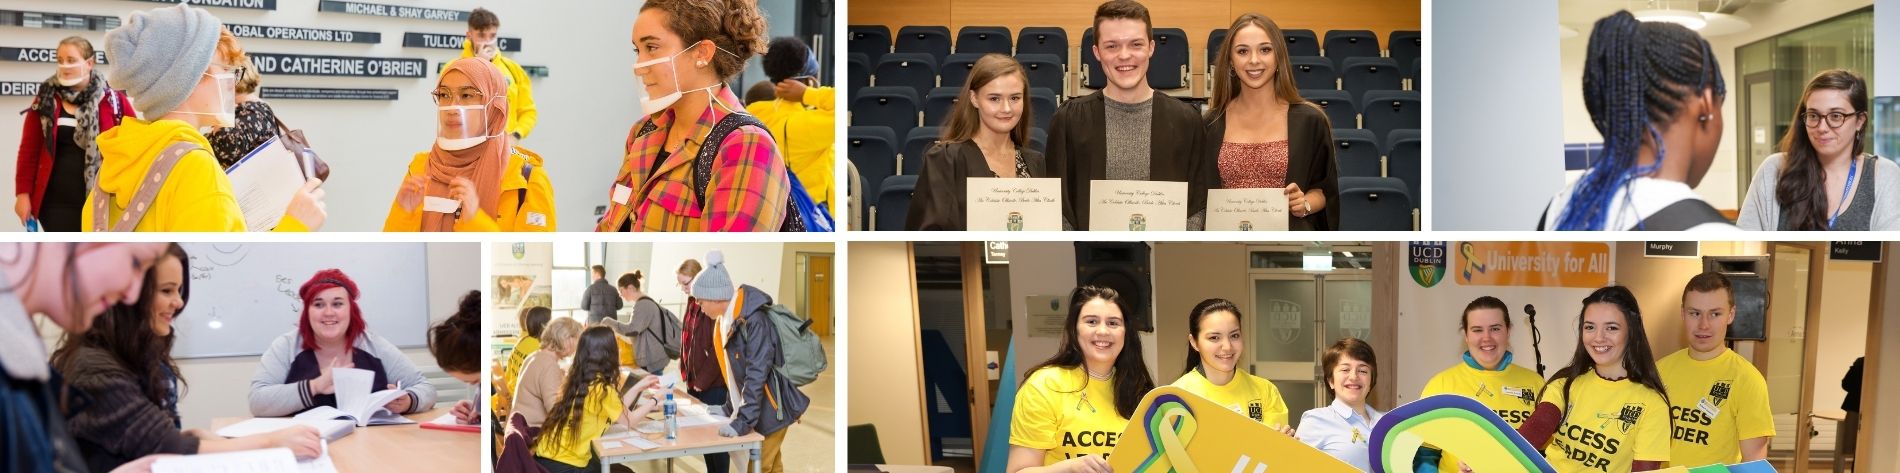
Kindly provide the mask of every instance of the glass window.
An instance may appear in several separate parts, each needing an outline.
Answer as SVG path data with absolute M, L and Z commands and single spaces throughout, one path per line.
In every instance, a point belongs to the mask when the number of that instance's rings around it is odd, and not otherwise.
M 1748 189 L 1756 171 L 1769 155 L 1779 152 L 1779 142 L 1796 124 L 1794 118 L 1808 80 L 1821 71 L 1832 69 L 1844 69 L 1858 74 L 1870 87 L 1874 82 L 1874 41 L 1873 8 L 1870 7 L 1825 20 L 1736 48 L 1734 81 L 1727 85 L 1730 100 L 1740 100 L 1736 107 L 1740 119 L 1735 138 L 1738 148 L 1737 189 Z M 1737 204 L 1747 195 L 1744 191 L 1736 193 Z

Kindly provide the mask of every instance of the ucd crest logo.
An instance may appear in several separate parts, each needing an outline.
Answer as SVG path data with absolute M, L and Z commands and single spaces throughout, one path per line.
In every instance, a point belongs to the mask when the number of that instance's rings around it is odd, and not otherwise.
M 1732 383 L 1730 380 L 1722 380 L 1715 383 L 1710 390 L 1709 395 L 1713 403 L 1717 407 L 1722 406 L 1730 394 Z
M 1143 214 L 1136 213 L 1131 215 L 1129 221 L 1129 231 L 1146 231 L 1146 220 Z
M 1012 211 L 1007 216 L 1006 230 L 1011 231 L 1022 231 L 1024 228 L 1024 220 L 1023 216 L 1020 212 Z
M 1415 241 L 1408 244 L 1408 272 L 1421 287 L 1430 288 L 1442 281 L 1447 268 L 1446 257 L 1446 241 L 1431 241 L 1421 242 Z
M 1296 338 L 1301 328 L 1303 317 L 1303 310 L 1299 305 L 1290 301 L 1275 299 L 1270 299 L 1268 303 L 1267 314 L 1269 325 L 1269 329 L 1278 341 L 1282 343 L 1292 343 Z
M 514 258 L 518 260 L 525 258 L 525 243 L 518 242 L 511 245 L 511 253 Z
M 1249 221 L 1243 220 L 1238 223 L 1238 231 L 1253 231 L 1253 224 Z
M 1640 404 L 1626 404 L 1621 410 L 1617 418 L 1620 423 L 1620 429 L 1625 433 L 1629 432 L 1637 422 L 1643 413 L 1644 409 Z

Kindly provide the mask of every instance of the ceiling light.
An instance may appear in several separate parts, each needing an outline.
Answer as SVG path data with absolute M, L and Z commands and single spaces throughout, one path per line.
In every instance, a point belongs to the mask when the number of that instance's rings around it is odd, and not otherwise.
M 1637 19 L 1644 22 L 1663 22 L 1679 24 L 1690 29 L 1699 31 L 1707 25 L 1707 19 L 1699 12 L 1676 9 L 1651 9 L 1631 12 Z

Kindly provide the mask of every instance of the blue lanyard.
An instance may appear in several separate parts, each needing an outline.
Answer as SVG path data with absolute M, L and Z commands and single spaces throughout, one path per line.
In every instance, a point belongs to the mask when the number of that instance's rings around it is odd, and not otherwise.
M 1840 206 L 1830 218 L 1829 223 L 1829 230 L 1833 229 L 1836 221 L 1840 215 L 1845 209 L 1849 195 L 1849 191 L 1852 187 L 1857 173 L 1858 157 L 1850 159 L 1850 170 L 1843 187 L 1842 196 L 1840 200 Z

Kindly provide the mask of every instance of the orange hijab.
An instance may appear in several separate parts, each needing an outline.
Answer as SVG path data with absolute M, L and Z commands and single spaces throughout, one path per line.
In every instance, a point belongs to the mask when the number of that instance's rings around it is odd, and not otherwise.
M 468 77 L 473 85 L 492 101 L 486 107 L 487 135 L 493 137 L 476 146 L 456 151 L 443 150 L 438 146 L 433 146 L 426 170 L 428 181 L 425 185 L 424 195 L 449 198 L 449 190 L 454 179 L 467 178 L 475 184 L 482 211 L 493 217 L 499 217 L 500 180 L 510 152 L 506 139 L 502 136 L 507 125 L 507 112 L 506 81 L 498 70 L 487 61 L 472 57 L 457 60 L 449 64 L 440 76 L 445 76 L 450 71 L 460 71 Z M 454 215 L 434 212 L 423 212 L 421 232 L 453 231 Z

